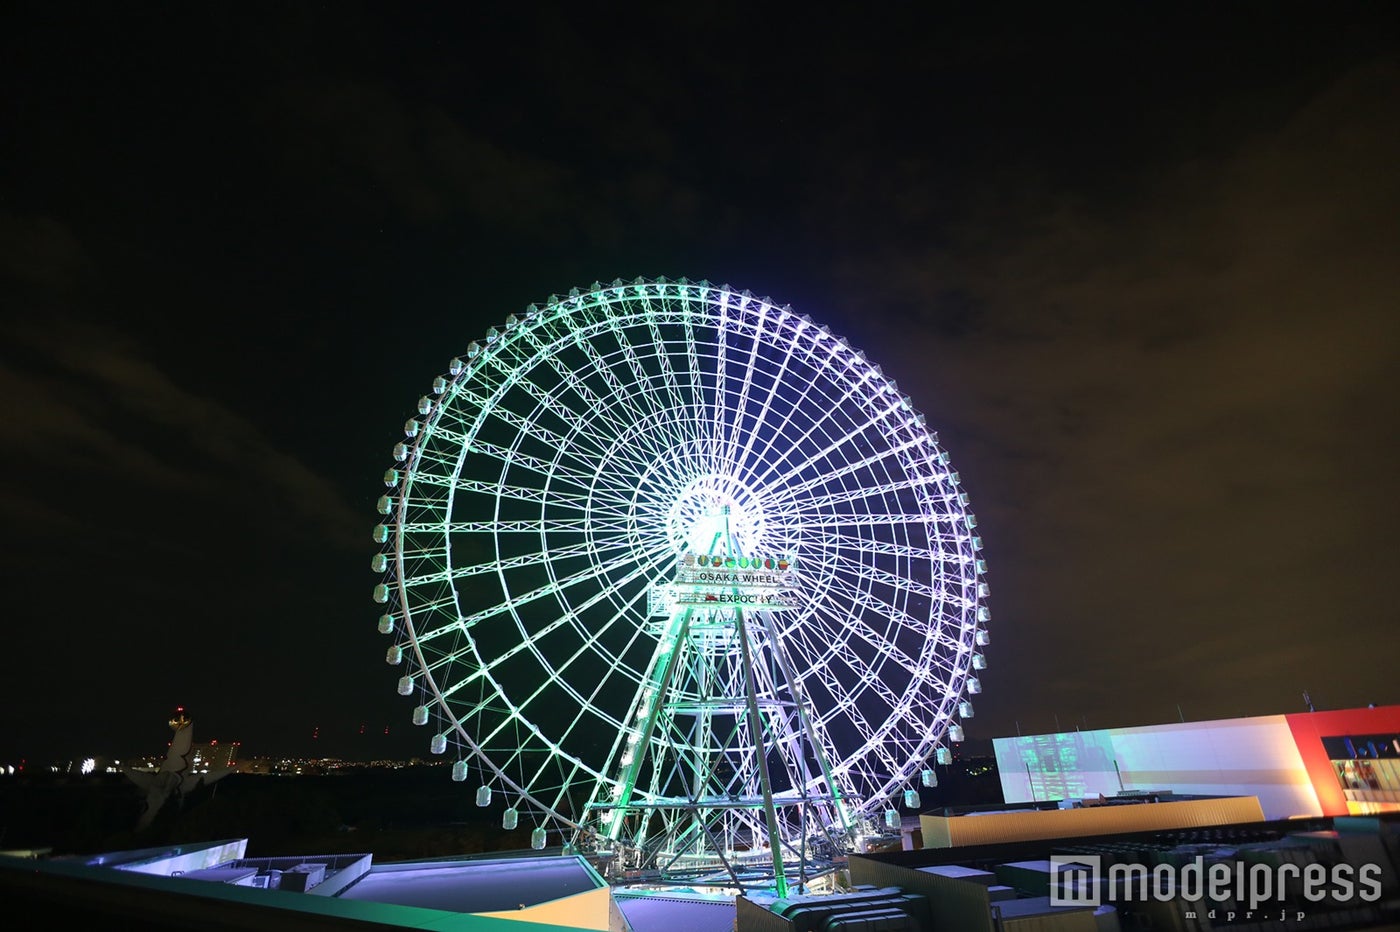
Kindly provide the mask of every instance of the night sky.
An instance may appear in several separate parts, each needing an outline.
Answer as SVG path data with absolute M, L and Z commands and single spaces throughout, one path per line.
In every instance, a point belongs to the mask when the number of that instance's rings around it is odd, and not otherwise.
M 424 755 L 375 627 L 373 508 L 403 422 L 447 362 L 509 313 L 590 282 L 661 276 L 733 284 L 810 315 L 865 350 L 925 413 L 961 473 L 986 542 L 994 638 L 969 738 L 1302 710 L 1305 688 L 1320 709 L 1400 701 L 1396 598 L 1400 368 L 1400 36 L 1390 4 L 1059 5 L 1041 18 L 970 4 L 934 16 L 789 13 L 695 4 L 645 14 L 590 5 L 71 5 L 10 4 L 0 23 L 0 381 L 5 645 L 0 760 L 161 752 L 175 705 L 189 709 L 198 740 L 242 741 L 244 754 Z

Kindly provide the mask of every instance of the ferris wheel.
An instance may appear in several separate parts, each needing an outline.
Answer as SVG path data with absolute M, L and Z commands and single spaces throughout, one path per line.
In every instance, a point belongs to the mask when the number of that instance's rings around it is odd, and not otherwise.
M 738 882 L 757 865 L 821 864 L 870 834 L 897 827 L 900 806 L 914 806 L 964 732 L 989 641 L 986 568 L 967 492 L 914 402 L 863 353 L 806 316 L 745 291 L 699 282 L 638 279 L 571 292 L 507 317 L 433 379 L 394 450 L 375 536 L 379 631 L 393 639 L 386 655 L 427 746 L 511 828 L 529 828 L 535 848 L 553 836 L 580 847 L 621 852 L 629 865 L 674 877 L 717 872 Z

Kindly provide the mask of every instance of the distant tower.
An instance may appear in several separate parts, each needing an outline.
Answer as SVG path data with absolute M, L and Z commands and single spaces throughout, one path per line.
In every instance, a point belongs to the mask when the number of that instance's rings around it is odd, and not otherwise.
M 124 771 L 130 780 L 146 793 L 146 804 L 136 826 L 137 832 L 147 828 L 172 796 L 183 797 L 202 784 L 211 783 L 232 771 L 226 767 L 212 769 L 206 773 L 190 773 L 191 753 L 193 742 L 192 722 L 185 714 L 183 707 L 177 707 L 175 714 L 168 722 L 173 734 L 165 759 L 158 771 L 140 771 L 125 767 Z

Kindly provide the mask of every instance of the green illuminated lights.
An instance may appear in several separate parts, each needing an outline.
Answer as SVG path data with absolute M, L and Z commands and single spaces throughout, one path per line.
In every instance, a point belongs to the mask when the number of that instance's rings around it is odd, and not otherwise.
M 889 805 L 920 785 L 935 750 L 960 737 L 987 660 L 990 585 L 968 493 L 914 402 L 874 364 L 827 328 L 766 297 L 705 282 L 636 279 L 575 289 L 510 316 L 405 399 L 408 413 L 377 499 L 370 590 L 406 716 L 432 753 L 452 762 L 452 779 L 490 790 L 489 805 L 531 829 L 532 846 L 554 830 L 582 848 L 608 846 L 619 864 L 677 876 L 765 863 L 778 874 L 788 854 L 830 866 L 864 833 L 879 830 Z

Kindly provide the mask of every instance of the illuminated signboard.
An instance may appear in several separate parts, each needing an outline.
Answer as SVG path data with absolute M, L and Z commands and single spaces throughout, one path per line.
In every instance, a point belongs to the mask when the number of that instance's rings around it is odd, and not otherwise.
M 687 586 L 696 585 L 731 589 L 737 586 L 744 589 L 761 588 L 783 588 L 791 583 L 791 573 L 763 570 L 736 570 L 682 569 L 676 574 L 675 584 Z
M 796 607 L 784 591 L 792 585 L 795 561 L 788 557 L 737 557 L 689 552 L 682 556 L 673 582 L 656 586 L 649 593 L 649 615 L 666 615 L 678 608 L 704 609 L 755 608 L 771 611 L 785 610 Z
M 706 608 L 727 608 L 735 606 L 768 610 L 783 610 L 795 607 L 779 592 L 750 592 L 727 590 L 706 591 L 702 590 L 688 589 L 674 592 L 675 605 Z

